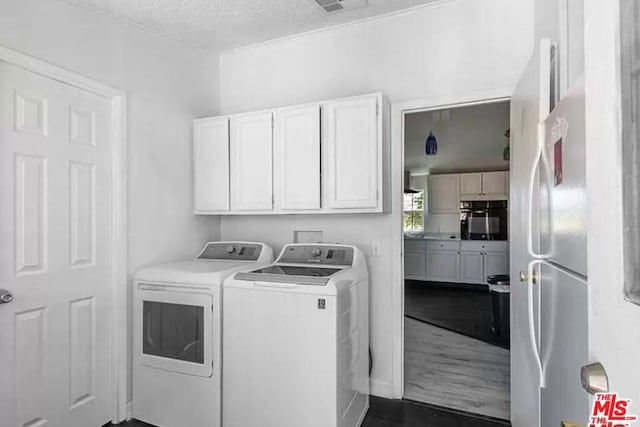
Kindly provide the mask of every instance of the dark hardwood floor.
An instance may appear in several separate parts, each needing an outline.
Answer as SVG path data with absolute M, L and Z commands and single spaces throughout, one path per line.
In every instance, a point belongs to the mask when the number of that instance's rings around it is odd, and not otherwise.
M 511 425 L 505 422 L 471 415 L 438 407 L 416 403 L 410 401 L 390 400 L 371 396 L 371 407 L 361 427 L 502 427 Z M 134 420 L 120 424 L 121 427 L 153 427 L 148 424 Z
M 408 317 L 499 346 L 509 348 L 506 344 L 500 342 L 491 331 L 491 297 L 487 287 L 480 285 L 465 285 L 405 280 L 405 315 Z

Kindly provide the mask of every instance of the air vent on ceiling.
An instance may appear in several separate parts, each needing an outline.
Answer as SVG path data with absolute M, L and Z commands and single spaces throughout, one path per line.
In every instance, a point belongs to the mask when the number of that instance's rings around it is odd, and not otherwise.
M 328 13 L 332 13 L 344 10 L 351 9 L 364 8 L 367 4 L 367 0 L 313 0 Z

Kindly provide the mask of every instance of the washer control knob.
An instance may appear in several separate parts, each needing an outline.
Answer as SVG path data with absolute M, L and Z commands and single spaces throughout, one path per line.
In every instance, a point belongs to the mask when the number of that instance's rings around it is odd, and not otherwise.
M 227 245 L 226 252 L 229 254 L 231 254 L 235 252 L 235 247 L 233 245 L 229 245 L 228 247 Z
M 313 258 L 314 257 L 318 257 L 320 256 L 322 252 L 321 249 L 317 248 L 314 248 L 312 251 Z

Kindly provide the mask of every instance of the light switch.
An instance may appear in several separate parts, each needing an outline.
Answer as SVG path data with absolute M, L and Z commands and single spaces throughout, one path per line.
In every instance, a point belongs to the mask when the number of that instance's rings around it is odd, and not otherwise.
M 381 245 L 380 241 L 373 241 L 371 245 L 371 255 L 374 256 L 381 256 Z

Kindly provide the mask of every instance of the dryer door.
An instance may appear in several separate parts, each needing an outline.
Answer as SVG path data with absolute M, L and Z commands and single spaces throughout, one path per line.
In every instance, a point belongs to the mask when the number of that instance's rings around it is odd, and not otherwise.
M 134 313 L 134 348 L 136 363 L 154 368 L 197 376 L 208 377 L 212 376 L 213 358 L 212 342 L 214 333 L 212 318 L 213 298 L 211 294 L 193 292 L 175 287 L 140 284 L 137 290 Z

